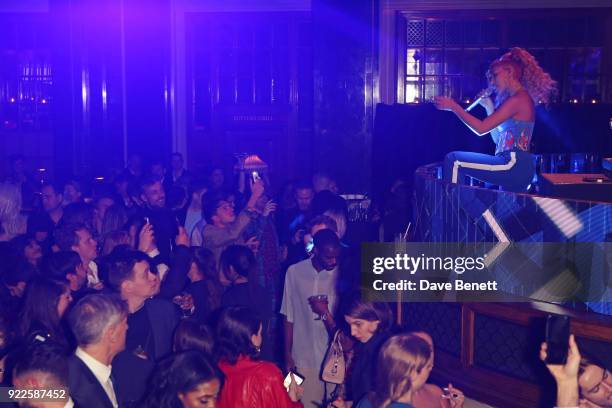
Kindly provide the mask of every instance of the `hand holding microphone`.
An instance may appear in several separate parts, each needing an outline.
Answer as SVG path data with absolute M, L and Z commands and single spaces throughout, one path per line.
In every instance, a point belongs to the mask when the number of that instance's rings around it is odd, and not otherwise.
M 465 110 L 469 112 L 478 105 L 482 103 L 487 111 L 495 109 L 494 108 L 489 99 L 490 95 L 494 92 L 491 88 L 486 88 L 478 93 L 475 98 L 474 102 L 468 106 Z M 433 101 L 437 109 L 441 110 L 454 111 L 455 109 L 459 109 L 463 110 L 453 99 L 445 96 L 436 96 Z
M 473 109 L 485 99 L 490 97 L 493 91 L 491 88 L 486 88 L 479 92 L 476 96 L 473 103 L 469 105 L 465 110 L 469 112 Z

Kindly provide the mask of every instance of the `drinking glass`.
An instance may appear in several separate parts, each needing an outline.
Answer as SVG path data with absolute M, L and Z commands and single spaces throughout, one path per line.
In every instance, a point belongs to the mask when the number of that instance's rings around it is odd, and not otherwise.
M 310 300 L 328 301 L 328 296 L 325 294 L 321 294 L 319 295 L 315 295 L 308 298 Z M 314 320 L 322 320 L 321 315 L 315 314 L 315 316 Z
M 180 307 L 184 319 L 192 315 L 193 299 L 192 295 L 186 292 L 182 292 L 181 294 L 177 295 L 173 298 L 173 302 Z

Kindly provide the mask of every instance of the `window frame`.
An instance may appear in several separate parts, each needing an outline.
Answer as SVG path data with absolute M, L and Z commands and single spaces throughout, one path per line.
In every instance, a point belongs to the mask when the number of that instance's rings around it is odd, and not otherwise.
M 427 49 L 442 49 L 442 63 L 443 68 L 446 56 L 446 50 L 460 50 L 463 58 L 466 50 L 480 50 L 480 52 L 499 50 L 499 54 L 513 46 L 521 46 L 537 52 L 545 52 L 550 50 L 563 51 L 563 76 L 553 78 L 559 82 L 559 94 L 557 100 L 561 102 L 568 102 L 576 98 L 585 102 L 591 101 L 586 92 L 588 82 L 594 81 L 599 92 L 598 102 L 612 102 L 612 80 L 611 67 L 612 41 L 606 39 L 611 37 L 606 31 L 606 22 L 612 21 L 612 8 L 593 8 L 589 9 L 536 9 L 490 10 L 398 11 L 396 17 L 396 96 L 396 103 L 406 103 L 407 87 L 408 79 L 418 78 L 420 99 L 416 103 L 424 102 L 426 78 L 444 77 L 449 78 L 466 76 L 465 72 L 456 75 L 443 73 L 429 75 L 424 72 Z M 422 46 L 409 48 L 424 50 L 420 64 L 421 70 L 418 76 L 409 76 L 406 71 L 408 46 L 407 42 L 407 28 L 409 20 L 440 21 L 478 21 L 495 20 L 500 21 L 499 45 L 482 45 L 466 48 L 465 43 L 448 48 L 444 40 L 440 46 L 428 46 L 424 37 Z M 570 18 L 583 19 L 600 17 L 603 21 L 603 37 L 595 44 L 585 43 L 586 34 L 582 33 L 583 43 L 579 45 L 535 45 L 532 39 L 530 44 L 510 44 L 509 33 L 509 25 L 518 19 L 534 20 L 567 19 Z M 592 78 L 584 74 L 580 76 L 582 93 L 578 97 L 572 93 L 570 88 L 574 83 L 568 69 L 570 52 L 583 51 L 593 48 L 601 50 L 602 56 L 600 60 L 599 74 Z M 457 99 L 466 102 L 475 95 L 464 93 L 464 87 L 460 86 L 459 94 Z M 448 81 L 441 81 L 442 86 L 448 86 Z M 484 85 L 484 72 L 480 73 Z M 588 25 L 584 23 L 585 31 Z

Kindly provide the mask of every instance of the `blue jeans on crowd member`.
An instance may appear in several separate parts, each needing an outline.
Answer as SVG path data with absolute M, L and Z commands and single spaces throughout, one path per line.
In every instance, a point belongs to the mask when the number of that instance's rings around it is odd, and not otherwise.
M 505 191 L 521 192 L 525 192 L 532 180 L 535 172 L 535 166 L 533 157 L 530 153 L 519 150 L 502 152 L 494 156 L 479 153 L 459 151 L 455 151 L 447 154 L 444 163 L 444 179 L 449 182 L 453 183 L 464 184 L 465 176 L 469 176 L 484 182 L 500 185 Z

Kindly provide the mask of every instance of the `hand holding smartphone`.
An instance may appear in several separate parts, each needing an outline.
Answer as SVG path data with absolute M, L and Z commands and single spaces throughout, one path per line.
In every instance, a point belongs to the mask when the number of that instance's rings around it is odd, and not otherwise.
M 304 380 L 304 377 L 294 371 L 290 371 L 284 379 L 283 384 L 283 385 L 287 390 L 288 392 L 292 381 L 295 381 L 296 385 L 298 385 L 298 386 L 302 384 Z
M 565 364 L 567 360 L 567 355 L 569 346 L 570 326 L 570 320 L 569 316 L 551 314 L 547 316 L 546 329 L 547 354 L 545 362 L 547 364 Z

